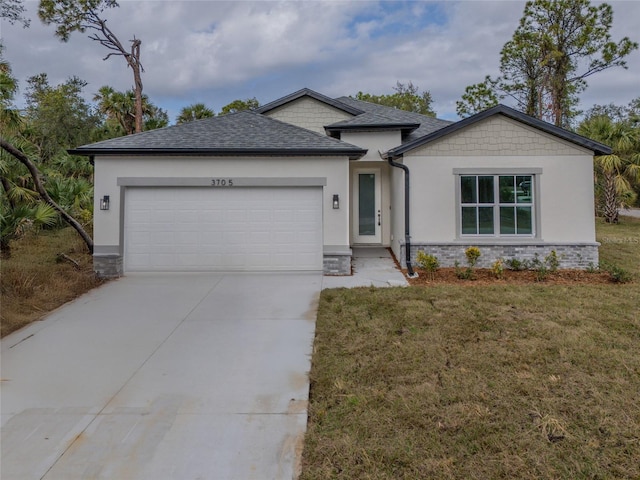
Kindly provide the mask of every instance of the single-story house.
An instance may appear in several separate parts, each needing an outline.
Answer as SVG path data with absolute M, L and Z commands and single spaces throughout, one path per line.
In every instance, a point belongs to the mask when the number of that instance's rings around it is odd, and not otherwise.
M 203 271 L 324 270 L 325 274 L 349 274 L 352 246 L 371 245 L 390 247 L 402 265 L 411 265 L 420 249 L 436 255 L 443 266 L 451 266 L 457 260 L 464 264 L 464 248 L 474 245 L 482 250 L 478 266 L 488 266 L 498 258 L 529 259 L 556 251 L 562 268 L 585 268 L 598 262 L 598 244 L 595 238 L 593 172 L 593 156 L 609 153 L 609 147 L 500 105 L 455 123 L 345 97 L 333 99 L 306 88 L 251 111 L 239 112 L 81 146 L 70 153 L 90 156 L 95 166 L 94 265 L 100 276 L 116 276 L 135 271 Z

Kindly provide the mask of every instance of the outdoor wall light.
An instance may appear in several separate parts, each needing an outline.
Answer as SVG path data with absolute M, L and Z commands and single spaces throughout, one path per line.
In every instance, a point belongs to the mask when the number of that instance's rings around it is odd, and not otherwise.
M 333 197 L 333 209 L 339 209 L 339 196 L 338 194 L 334 194 Z
M 110 200 L 110 199 L 109 195 L 105 195 L 100 201 L 100 210 L 109 210 Z

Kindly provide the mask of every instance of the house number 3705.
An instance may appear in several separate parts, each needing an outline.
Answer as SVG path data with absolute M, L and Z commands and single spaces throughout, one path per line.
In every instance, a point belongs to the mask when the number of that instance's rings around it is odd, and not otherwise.
M 211 185 L 217 187 L 229 187 L 233 186 L 233 179 L 227 178 L 213 178 L 211 182 Z

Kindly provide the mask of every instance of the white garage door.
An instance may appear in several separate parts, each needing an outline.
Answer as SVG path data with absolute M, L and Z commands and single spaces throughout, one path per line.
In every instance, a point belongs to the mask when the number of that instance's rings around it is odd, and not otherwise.
M 235 188 L 209 188 L 149 187 L 126 189 L 125 200 L 124 250 L 124 271 L 232 271 L 321 270 L 323 251 L 322 228 L 322 187 Z

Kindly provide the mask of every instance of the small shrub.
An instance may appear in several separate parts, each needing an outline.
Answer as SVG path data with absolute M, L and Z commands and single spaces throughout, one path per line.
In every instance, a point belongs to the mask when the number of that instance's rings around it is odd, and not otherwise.
M 632 277 L 631 273 L 625 270 L 620 267 L 614 266 L 609 272 L 613 281 L 616 283 L 629 283 L 632 281 Z
M 537 281 L 541 282 L 546 280 L 548 276 L 549 272 L 549 268 L 545 264 L 541 262 L 537 268 L 535 269 L 536 277 L 536 281 Z
M 536 252 L 534 259 L 530 262 L 530 269 L 534 270 L 536 274 L 536 281 L 540 282 L 546 280 L 548 275 L 549 271 L 546 260 L 542 261 Z
M 478 247 L 472 246 L 468 247 L 465 251 L 465 256 L 466 256 L 469 267 L 474 267 L 476 264 L 478 259 L 481 255 L 481 253 Z
M 594 264 L 593 262 L 590 262 L 586 270 L 587 273 L 598 273 L 600 270 L 599 266 Z
M 497 259 L 492 265 L 492 272 L 496 279 L 502 279 L 504 276 L 504 264 L 502 259 Z
M 615 283 L 628 283 L 632 282 L 633 278 L 632 274 L 626 270 L 622 268 L 612 264 L 606 263 L 601 264 L 601 268 L 607 271 L 611 277 L 612 281 Z
M 519 271 L 526 270 L 528 267 L 527 263 L 516 258 L 512 258 L 505 261 L 505 262 L 507 266 L 510 270 Z
M 467 280 L 473 280 L 476 278 L 473 270 L 471 267 L 461 268 L 459 262 L 455 260 L 454 266 L 455 270 L 455 274 L 458 279 Z
M 552 250 L 545 258 L 544 260 L 546 264 L 551 272 L 555 272 L 559 269 L 560 263 L 559 258 L 555 250 Z
M 423 251 L 419 251 L 416 258 L 418 266 L 426 271 L 430 279 L 435 279 L 435 273 L 440 266 L 437 257 L 434 256 Z

